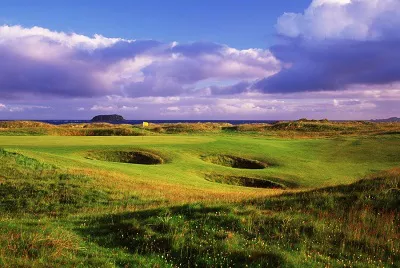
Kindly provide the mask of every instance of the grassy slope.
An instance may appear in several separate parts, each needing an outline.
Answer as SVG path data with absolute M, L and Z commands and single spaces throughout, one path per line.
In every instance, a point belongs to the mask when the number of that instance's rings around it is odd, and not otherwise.
M 341 265 L 345 262 L 375 265 L 381 261 L 387 263 L 398 262 L 399 245 L 395 242 L 388 243 L 399 236 L 399 222 L 396 207 L 384 207 L 383 202 L 398 202 L 398 171 L 383 175 L 382 182 L 372 182 L 370 188 L 360 185 L 334 188 L 302 194 L 286 195 L 270 199 L 264 197 L 282 193 L 278 190 L 248 188 L 209 182 L 204 179 L 204 174 L 214 174 L 256 177 L 274 180 L 302 189 L 352 183 L 368 174 L 398 166 L 400 159 L 399 135 L 323 139 L 289 140 L 233 135 L 214 134 L 199 136 L 121 137 L 60 137 L 54 136 L 30 137 L 0 136 L 0 147 L 23 155 L 3 153 L 0 180 L 3 193 L 9 193 L 0 208 L 6 212 L 0 219 L 0 244 L 0 262 L 7 266 L 54 263 L 65 265 L 119 266 L 124 264 L 144 266 L 201 263 L 206 266 L 216 262 L 222 265 L 250 263 L 257 265 L 305 265 L 327 263 Z M 85 159 L 88 150 L 119 150 L 128 148 L 154 150 L 169 161 L 165 165 L 147 166 L 116 163 Z M 219 153 L 236 155 L 272 163 L 272 167 L 262 170 L 238 170 L 201 161 L 200 156 Z M 374 187 L 379 186 L 390 194 L 380 197 L 377 210 L 371 202 L 363 206 L 367 196 L 380 195 Z M 378 221 L 383 226 L 379 233 L 354 236 L 353 231 L 374 226 Z M 352 196 L 360 202 L 353 207 L 343 208 L 347 201 L 341 197 Z M 345 241 L 341 251 L 330 255 L 328 251 L 337 246 L 338 240 Z M 329 240 L 330 235 L 339 235 L 337 240 Z M 39 223 L 36 219 L 37 215 L 43 218 Z

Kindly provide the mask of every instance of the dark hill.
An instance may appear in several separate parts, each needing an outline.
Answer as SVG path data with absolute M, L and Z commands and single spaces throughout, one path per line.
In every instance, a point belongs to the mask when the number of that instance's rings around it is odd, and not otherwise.
M 122 122 L 126 120 L 120 115 L 114 114 L 112 115 L 98 115 L 92 118 L 91 121 L 94 122 Z
M 396 117 L 393 117 L 385 119 L 381 119 L 371 120 L 374 122 L 400 122 L 400 118 Z

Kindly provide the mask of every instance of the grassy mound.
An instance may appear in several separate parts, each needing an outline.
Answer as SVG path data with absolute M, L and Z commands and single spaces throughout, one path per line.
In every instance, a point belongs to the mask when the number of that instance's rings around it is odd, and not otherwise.
M 48 134 L 54 135 L 65 136 L 140 136 L 144 133 L 137 129 L 125 127 L 115 127 L 109 128 L 103 127 L 97 128 L 97 126 L 92 126 L 90 125 L 86 127 L 85 126 L 81 127 L 71 127 L 69 128 L 61 127 Z
M 81 220 L 87 224 L 79 231 L 85 236 L 98 245 L 107 248 L 124 249 L 142 256 L 154 254 L 162 259 L 160 266 L 185 267 L 199 266 L 204 267 L 343 267 L 397 267 L 400 263 L 400 231 L 399 227 L 400 221 L 400 170 L 394 170 L 371 180 L 364 180 L 351 185 L 326 188 L 308 192 L 281 195 L 274 198 L 253 200 L 237 204 L 214 205 L 192 204 L 174 207 L 153 209 L 129 213 L 109 215 L 99 218 L 89 218 Z
M 235 168 L 242 169 L 263 169 L 269 166 L 268 165 L 268 164 L 257 160 L 249 159 L 244 158 L 230 155 L 206 155 L 208 156 L 203 156 L 201 157 L 204 161 L 212 163 L 218 165 Z
M 92 189 L 87 185 L 91 178 L 85 175 L 64 173 L 52 165 L 44 164 L 36 160 L 17 153 L 10 152 L 0 149 L 0 188 L 0 212 L 15 214 L 30 213 L 34 213 L 39 214 L 43 213 L 58 214 L 65 212 L 71 212 L 81 208 L 108 202 L 108 195 L 101 191 Z
M 31 121 L 0 121 L 0 135 L 20 136 L 35 135 L 68 136 L 141 136 L 151 134 L 151 133 L 137 127 L 127 124 L 114 125 L 109 123 L 100 123 L 78 124 L 64 124 L 59 126 L 46 123 Z
M 232 185 L 248 187 L 260 188 L 277 189 L 281 189 L 285 188 L 285 186 L 279 183 L 268 180 L 258 178 L 241 176 L 227 176 L 216 174 L 209 174 L 205 177 L 208 181 Z
M 250 132 L 263 132 L 268 131 L 271 127 L 271 125 L 270 124 L 258 123 L 255 123 L 251 124 L 243 124 L 225 127 L 222 129 L 226 132 L 245 132 L 243 133 Z
M 365 121 L 356 121 L 334 122 L 326 120 L 309 120 L 304 119 L 296 121 L 284 121 L 271 124 L 265 124 L 261 123 L 249 124 L 233 125 L 229 123 L 217 123 L 213 122 L 203 123 L 175 123 L 157 124 L 151 123 L 148 127 L 144 128 L 140 125 L 101 123 L 72 123 L 60 125 L 54 125 L 40 122 L 30 121 L 6 121 L 0 122 L 0 135 L 12 136 L 19 135 L 41 135 L 64 136 L 143 136 L 181 134 L 187 135 L 204 134 L 208 135 L 221 133 L 230 135 L 265 136 L 270 136 L 296 138 L 333 137 L 338 136 L 377 135 L 397 135 L 400 131 L 400 123 L 376 123 Z
M 57 126 L 55 126 L 51 124 L 41 122 L 31 121 L 0 121 L 0 128 L 8 128 L 12 129 L 23 128 L 53 128 Z
M 140 151 L 90 151 L 87 157 L 93 159 L 105 161 L 116 162 L 135 164 L 150 165 L 164 164 L 165 160 L 160 156 L 152 152 Z
M 309 133 L 319 133 L 317 132 L 327 133 L 348 134 L 353 133 L 368 132 L 372 133 L 376 131 L 382 130 L 388 127 L 394 127 L 387 124 L 375 124 L 371 122 L 367 121 L 350 121 L 336 122 L 325 120 L 313 120 L 301 119 L 296 121 L 286 121 L 278 122 L 272 125 L 270 129 L 277 131 L 293 131 Z
M 117 124 L 117 125 L 110 123 L 103 122 L 100 122 L 96 123 L 72 123 L 62 124 L 57 127 L 68 128 L 99 128 L 97 129 L 104 128 L 117 128 L 115 127 L 122 128 L 130 128 L 133 126 L 129 124 Z
M 10 221 L 0 222 L 0 267 L 65 267 L 67 262 L 71 268 L 81 265 L 79 258 L 75 254 L 79 252 L 80 245 L 79 242 L 79 237 L 70 232 L 42 224 L 36 220 L 31 222 L 26 226 Z
M 209 122 L 207 123 L 187 123 L 165 124 L 158 124 L 160 125 L 151 124 L 149 130 L 159 133 L 175 134 L 182 133 L 192 133 L 215 132 L 220 132 L 223 128 L 227 127 L 231 127 L 232 125 L 228 123 L 213 123 Z

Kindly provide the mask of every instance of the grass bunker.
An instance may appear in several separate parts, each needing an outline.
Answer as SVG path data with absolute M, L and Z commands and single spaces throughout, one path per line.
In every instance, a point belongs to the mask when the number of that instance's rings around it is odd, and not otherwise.
M 235 168 L 242 169 L 263 169 L 269 166 L 267 165 L 269 164 L 256 160 L 250 159 L 229 155 L 207 155 L 201 157 L 204 161 L 212 163 L 218 165 Z
M 152 152 L 142 151 L 137 150 L 133 151 L 89 151 L 86 158 L 112 162 L 128 163 L 132 164 L 153 165 L 164 164 L 165 160 L 160 156 Z
M 279 183 L 264 179 L 250 177 L 240 176 L 228 176 L 217 174 L 207 174 L 205 177 L 206 180 L 213 182 L 221 183 L 231 185 L 259 188 L 278 189 L 282 189 L 286 188 L 284 185 Z

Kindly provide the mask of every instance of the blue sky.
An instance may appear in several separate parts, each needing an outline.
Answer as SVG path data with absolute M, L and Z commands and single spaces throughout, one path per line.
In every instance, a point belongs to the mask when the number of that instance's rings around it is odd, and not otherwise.
M 129 119 L 249 119 L 259 120 L 311 118 L 348 119 L 367 119 L 400 116 L 400 32 L 400 2 L 393 0 L 363 0 L 229 1 L 225 0 L 203 1 L 176 0 L 120 1 L 43 1 L 2 0 L 0 11 L 0 119 L 88 119 L 97 114 L 118 113 Z
M 200 1 L 182 0 L 148 0 L 144 1 L 132 0 L 88 0 L 80 1 L 76 0 L 62 1 L 40 0 L 36 1 L 28 0 L 2 0 L 0 12 L 1 24 L 19 24 L 26 27 L 39 26 L 59 31 L 74 32 L 90 36 L 97 33 L 110 37 L 121 37 L 129 39 L 153 39 L 166 42 L 178 41 L 185 42 L 205 41 L 221 43 L 237 48 L 265 48 L 271 45 L 274 39 L 276 19 L 285 12 L 302 12 L 311 2 L 307 0 L 288 1 L 270 0 L 235 1 L 229 0 L 204 0 Z

